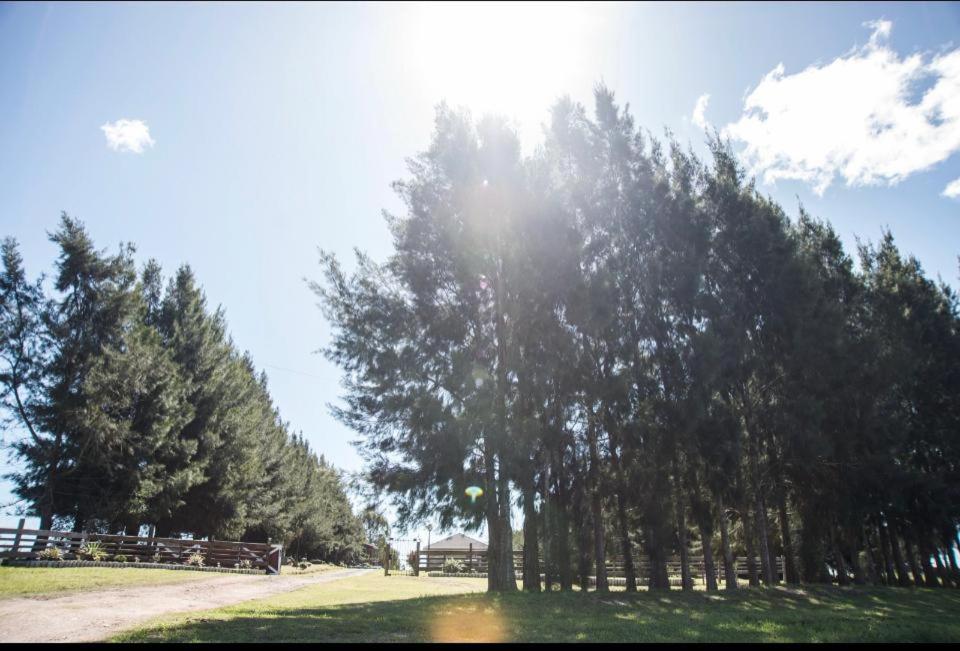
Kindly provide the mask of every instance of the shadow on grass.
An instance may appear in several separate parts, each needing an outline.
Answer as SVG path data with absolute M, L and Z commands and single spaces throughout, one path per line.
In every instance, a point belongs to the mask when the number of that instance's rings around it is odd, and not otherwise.
M 660 641 L 701 642 L 930 641 L 960 641 L 960 593 L 950 590 L 887 588 L 820 588 L 798 590 L 783 588 L 743 590 L 733 593 L 562 594 L 455 595 L 321 607 L 280 608 L 260 605 L 256 610 L 239 607 L 191 618 L 171 626 L 143 629 L 120 638 L 129 641 L 329 641 L 352 642 L 428 641 Z

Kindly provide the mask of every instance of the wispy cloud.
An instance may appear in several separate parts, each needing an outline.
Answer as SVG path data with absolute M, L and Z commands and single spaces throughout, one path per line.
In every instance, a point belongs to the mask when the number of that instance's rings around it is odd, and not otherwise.
M 697 100 L 692 115 L 692 120 L 693 124 L 703 129 L 707 128 L 708 123 L 705 118 L 705 111 L 709 103 L 710 95 L 706 93 L 700 96 Z
M 765 76 L 744 101 L 744 112 L 738 121 L 725 127 L 722 134 L 744 145 L 742 155 L 750 171 L 770 184 L 780 179 L 796 179 L 810 183 L 821 195 L 838 176 L 849 186 L 896 184 L 910 175 L 930 168 L 960 150 L 960 48 L 933 56 L 917 53 L 902 58 L 886 43 L 894 24 L 886 19 L 864 24 L 872 30 L 868 43 L 822 65 L 814 65 L 794 74 L 786 74 L 782 63 Z
M 946 186 L 941 195 L 949 198 L 960 199 L 960 178 L 957 178 Z
M 142 120 L 120 119 L 115 122 L 103 124 L 101 128 L 105 135 L 108 147 L 115 151 L 127 151 L 135 153 L 142 153 L 145 147 L 152 147 L 155 143 L 150 135 L 148 126 Z

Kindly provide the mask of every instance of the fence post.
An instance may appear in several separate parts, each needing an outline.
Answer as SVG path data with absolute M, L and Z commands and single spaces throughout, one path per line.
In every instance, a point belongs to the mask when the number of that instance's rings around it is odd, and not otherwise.
M 414 576 L 419 576 L 420 554 L 420 542 L 418 539 L 416 542 L 415 558 L 414 569 Z
M 468 569 L 468 571 L 472 573 L 473 569 L 473 547 L 472 543 L 469 543 Z
M 11 555 L 16 555 L 18 551 L 21 539 L 25 524 L 25 519 L 20 517 L 18 524 L 16 533 L 12 544 Z
M 384 557 L 383 562 L 384 572 L 384 576 L 389 576 L 390 552 L 390 548 L 389 544 L 386 544 L 384 550 Z

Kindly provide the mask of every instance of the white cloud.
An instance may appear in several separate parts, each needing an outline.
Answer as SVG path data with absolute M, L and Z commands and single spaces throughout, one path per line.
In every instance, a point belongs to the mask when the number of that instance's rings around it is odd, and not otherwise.
M 772 184 L 779 179 L 796 179 L 810 183 L 819 195 L 839 176 L 850 186 L 885 184 L 894 185 L 912 174 L 934 166 L 960 150 L 960 48 L 932 56 L 917 53 L 901 58 L 886 42 L 893 26 L 889 20 L 878 20 L 864 25 L 873 29 L 868 44 L 822 65 L 811 65 L 801 72 L 786 74 L 782 63 L 772 70 L 744 100 L 744 111 L 739 120 L 724 127 L 723 135 L 744 145 L 742 156 L 751 173 Z M 920 85 L 927 90 L 917 97 Z
M 942 193 L 942 197 L 943 196 L 956 199 L 960 198 L 960 178 L 957 178 L 946 186 Z
M 705 93 L 698 98 L 695 105 L 692 116 L 692 122 L 694 124 L 702 129 L 706 129 L 708 123 L 705 118 L 705 112 L 711 95 Z
M 128 151 L 141 154 L 146 146 L 151 147 L 156 143 L 150 136 L 148 126 L 141 120 L 120 119 L 113 123 L 107 123 L 101 126 L 106 138 L 107 146 L 114 151 Z

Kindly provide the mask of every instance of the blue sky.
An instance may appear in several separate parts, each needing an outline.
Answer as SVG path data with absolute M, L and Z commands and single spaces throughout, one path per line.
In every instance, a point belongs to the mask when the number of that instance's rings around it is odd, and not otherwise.
M 812 214 L 831 220 L 852 251 L 855 236 L 876 241 L 888 226 L 903 249 L 916 254 L 929 274 L 959 287 L 960 200 L 943 194 L 960 175 L 960 57 L 960 4 L 843 3 L 433 6 L 394 4 L 0 4 L 0 234 L 18 238 L 31 275 L 50 270 L 56 252 L 46 238 L 62 209 L 84 220 L 99 246 L 115 248 L 121 240 L 136 243 L 140 263 L 153 256 L 171 273 L 183 261 L 192 265 L 212 304 L 225 307 L 232 336 L 269 375 L 271 391 L 284 417 L 333 463 L 352 472 L 360 463 L 349 442 L 354 435 L 330 416 L 325 405 L 338 396 L 338 371 L 315 352 L 330 334 L 302 278 L 318 278 L 317 246 L 349 259 L 355 245 L 383 260 L 391 246 L 380 210 L 400 207 L 388 184 L 405 175 L 404 160 L 427 146 L 436 102 L 469 106 L 477 115 L 492 109 L 513 117 L 528 150 L 537 142 L 551 101 L 564 93 L 589 103 L 592 86 L 601 79 L 628 103 L 638 123 L 661 135 L 664 127 L 702 153 L 705 125 L 726 129 L 760 184 L 795 217 L 798 197 Z M 9 486 L 0 483 L 0 505 L 10 501 Z M 13 522 L 12 508 L 4 508 L 0 523 Z

